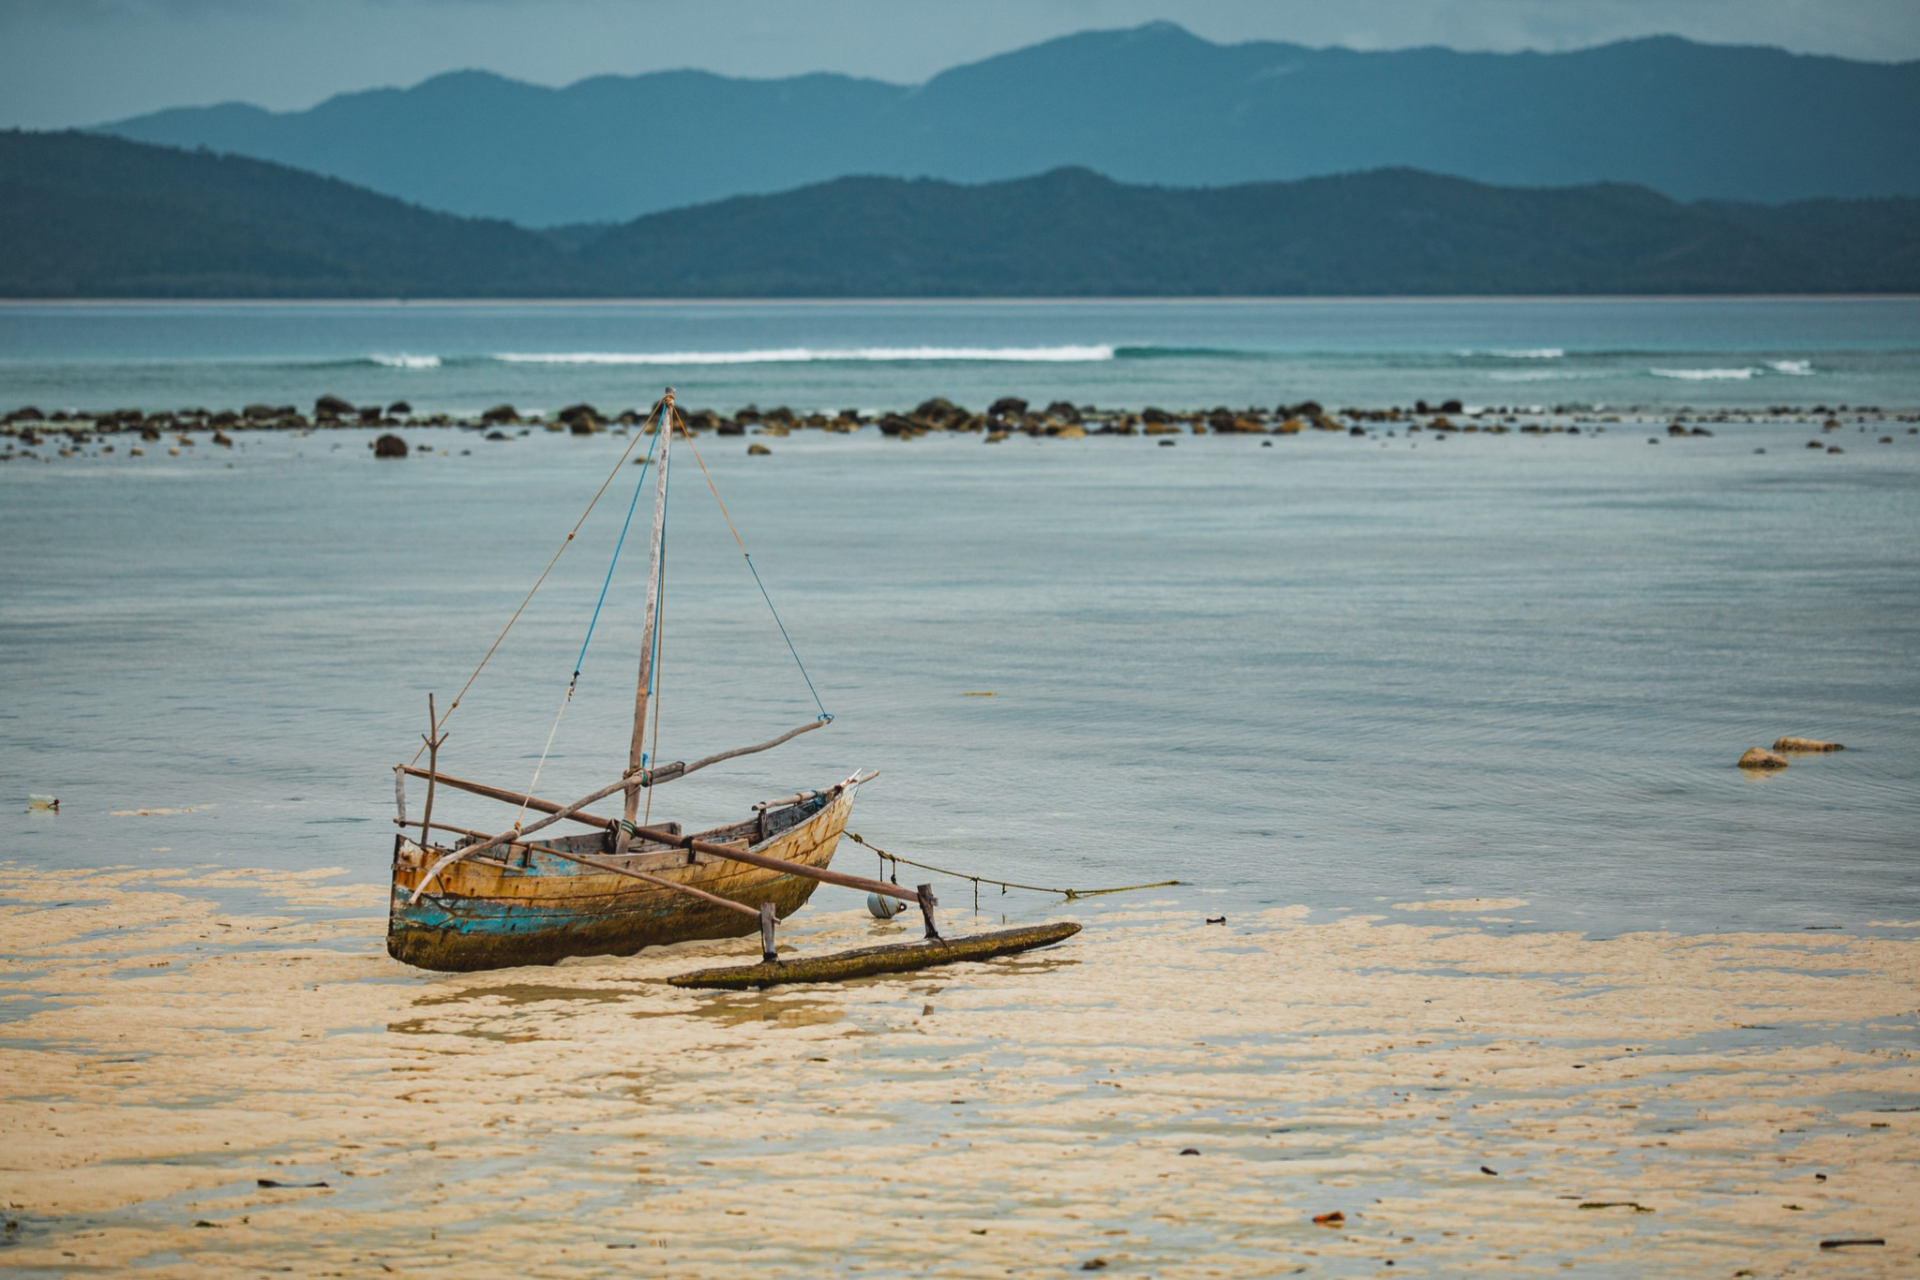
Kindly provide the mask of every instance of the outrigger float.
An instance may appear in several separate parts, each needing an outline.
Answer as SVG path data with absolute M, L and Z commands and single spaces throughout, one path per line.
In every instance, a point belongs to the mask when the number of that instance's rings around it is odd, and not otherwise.
M 650 814 L 652 789 L 723 761 L 764 751 L 832 722 L 822 706 L 819 717 L 767 742 L 659 766 L 648 748 L 651 699 L 657 704 L 657 665 L 670 452 L 676 431 L 693 447 L 669 387 L 637 437 L 653 440 L 643 464 L 654 469 L 654 518 L 629 759 L 618 780 L 567 805 L 449 775 L 437 768 L 446 723 L 461 699 L 438 717 L 430 697 L 425 769 L 415 762 L 395 767 L 397 809 L 388 938 L 388 953 L 404 963 L 432 970 L 467 971 L 556 962 L 568 956 L 630 955 L 650 945 L 761 934 L 762 963 L 683 975 L 674 984 L 724 988 L 835 980 L 1026 951 L 1070 937 L 1080 926 L 1065 922 L 950 939 L 940 935 L 931 884 L 911 888 L 828 869 L 859 788 L 876 774 L 858 770 L 833 785 L 755 804 L 744 821 L 687 835 L 677 823 L 649 823 L 641 816 L 643 792 Z M 925 937 L 918 941 L 824 956 L 780 959 L 776 939 L 778 922 L 800 908 L 821 883 L 840 885 L 920 908 Z M 514 805 L 520 813 L 513 825 L 494 834 L 433 821 L 433 806 L 439 787 Z M 405 782 L 410 776 L 426 781 L 424 811 L 416 823 L 407 819 Z M 621 795 L 622 817 L 596 816 L 588 807 Z M 563 821 L 590 829 L 583 833 L 536 834 Z M 578 662 L 559 715 L 563 716 L 579 680 Z

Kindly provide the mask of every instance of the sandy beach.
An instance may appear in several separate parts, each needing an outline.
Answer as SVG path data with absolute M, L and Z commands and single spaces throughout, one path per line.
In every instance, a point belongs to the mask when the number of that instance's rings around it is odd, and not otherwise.
M 1662 1276 L 1909 1276 L 1920 1263 L 1920 1063 L 1914 1056 L 1920 921 L 1873 921 L 1871 931 L 1618 936 L 1506 931 L 1528 915 L 1521 899 L 1381 903 L 1378 913 L 1234 912 L 1222 926 L 1147 893 L 1078 915 L 1087 931 L 1055 950 L 933 973 L 745 995 L 680 992 L 665 977 L 752 950 L 746 942 L 702 943 L 543 968 L 439 976 L 403 968 L 382 952 L 382 891 L 330 872 L 108 870 L 50 877 L 15 866 L 0 874 L 6 935 L 4 1101 L 7 1267 L 56 1274 L 136 1267 L 157 1276 L 275 1270 L 313 1276 L 499 1270 L 546 1276 L 631 1267 L 677 1275 L 1008 1274 L 1080 1269 L 1155 1276 L 1556 1274 Z M 900 932 L 855 913 L 808 909 L 785 935 L 801 949 L 843 946 Z

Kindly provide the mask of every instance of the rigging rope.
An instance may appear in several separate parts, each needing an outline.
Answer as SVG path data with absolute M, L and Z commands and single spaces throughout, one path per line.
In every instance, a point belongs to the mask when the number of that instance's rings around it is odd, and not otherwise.
M 692 434 L 681 421 L 681 431 L 696 459 L 728 527 L 745 561 L 808 688 L 815 701 L 822 720 L 832 720 L 831 714 L 826 712 L 821 699 L 763 583 L 720 495 L 693 442 Z M 675 420 L 679 420 L 677 409 L 672 412 Z
M 642 470 L 621 531 L 616 543 L 596 606 L 591 617 L 576 664 L 519 810 L 513 823 L 517 830 L 533 795 L 537 792 L 539 779 L 563 718 L 574 694 L 588 648 L 610 586 L 611 580 L 641 494 L 644 489 L 658 435 L 657 425 L 642 463 Z
M 449 709 L 433 728 L 437 736 L 514 625 L 574 538 L 641 438 L 637 434 L 624 451 L 554 555 L 450 704 Z M 409 763 L 416 764 L 426 749 L 424 744 Z M 656 404 L 654 411 L 647 416 L 651 419 L 660 407 Z
M 982 883 L 997 885 L 1003 889 L 1012 888 L 1064 895 L 1068 899 L 1096 896 L 1159 887 L 1179 885 L 1180 881 L 1172 880 L 1100 889 L 1077 889 L 1028 885 L 958 872 L 891 854 L 867 842 L 856 832 L 844 832 L 847 838 L 873 851 L 883 860 L 917 867 L 956 878 L 971 881 L 977 886 Z

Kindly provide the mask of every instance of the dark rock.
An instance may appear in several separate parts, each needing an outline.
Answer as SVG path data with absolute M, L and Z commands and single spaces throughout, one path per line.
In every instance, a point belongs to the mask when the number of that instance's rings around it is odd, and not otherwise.
M 242 416 L 251 421 L 266 421 L 275 419 L 281 416 L 280 410 L 273 406 L 262 404 L 253 404 L 245 407 L 241 412 Z
M 39 408 L 32 406 L 25 406 L 7 415 L 5 421 L 9 422 L 22 421 L 44 421 L 44 416 Z
M 1173 421 L 1172 416 L 1163 410 L 1150 406 L 1143 409 L 1140 416 L 1143 422 L 1151 424 L 1165 424 Z
M 353 415 L 356 411 L 355 406 L 344 400 L 332 395 L 323 395 L 315 401 L 315 417 L 340 417 Z
M 598 421 L 601 416 L 598 410 L 590 404 L 582 402 L 569 406 L 560 410 L 555 416 L 558 421 L 569 424 L 582 417 L 589 418 Z
M 396 435 L 386 434 L 381 436 L 370 445 L 374 452 L 374 456 L 379 459 L 387 459 L 404 458 L 408 456 L 409 450 L 404 440 Z
M 146 426 L 141 432 L 141 437 L 143 441 L 152 442 L 158 442 L 162 437 L 162 432 L 158 427 L 152 426 Z
M 1024 416 L 1027 412 L 1028 404 L 1026 400 L 1015 397 L 1001 397 L 993 402 L 987 412 L 989 417 L 999 418 Z
M 223 432 L 216 430 L 212 437 L 212 442 L 218 446 L 231 448 L 235 442 Z
M 716 433 L 721 436 L 745 436 L 747 419 L 732 420 L 724 419 L 717 420 Z
M 602 430 L 601 424 L 595 415 L 590 412 L 576 414 L 569 418 L 562 418 L 570 432 L 577 436 L 588 436 Z
M 411 405 L 405 401 L 396 401 L 388 406 L 386 412 L 389 417 L 398 417 L 410 415 L 412 411 Z
M 482 414 L 480 420 L 483 425 L 495 426 L 500 425 L 518 425 L 521 419 L 515 408 L 509 404 L 501 404 L 489 409 Z
M 1047 406 L 1045 413 L 1047 417 L 1054 418 L 1066 423 L 1075 424 L 1082 423 L 1084 419 L 1081 411 L 1069 402 L 1063 400 L 1053 402 Z
M 772 452 L 770 448 L 762 444 L 755 443 L 749 445 L 747 452 L 748 456 L 770 456 Z
M 967 411 L 943 397 L 936 397 L 920 403 L 913 412 L 912 417 L 925 420 L 943 426 L 956 421 L 964 421 L 968 416 Z
M 358 420 L 363 425 L 376 425 L 380 423 L 383 417 L 382 410 L 377 406 L 369 406 L 358 411 Z
M 485 439 L 491 441 L 505 441 L 511 438 L 504 433 L 497 430 L 486 432 Z

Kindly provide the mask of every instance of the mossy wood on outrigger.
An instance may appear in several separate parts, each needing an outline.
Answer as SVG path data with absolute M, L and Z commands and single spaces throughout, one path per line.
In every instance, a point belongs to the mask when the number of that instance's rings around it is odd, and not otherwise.
M 827 713 L 768 742 L 682 763 L 654 765 L 646 748 L 650 697 L 655 692 L 669 459 L 675 429 L 692 445 L 669 388 L 646 421 L 653 444 L 642 463 L 654 469 L 656 502 L 629 764 L 617 781 L 567 805 L 454 777 L 438 770 L 446 717 L 437 716 L 429 699 L 428 767 L 396 766 L 397 834 L 393 851 L 388 946 L 391 956 L 421 968 L 460 971 L 554 962 L 569 956 L 633 953 L 648 945 L 761 933 L 763 964 L 778 967 L 776 922 L 805 903 L 818 883 L 833 883 L 921 906 L 927 935 L 924 944 L 867 949 L 852 966 L 792 970 L 782 981 L 802 981 L 904 969 L 1045 945 L 1078 930 L 1070 925 L 989 935 L 996 943 L 942 940 L 935 925 L 931 885 L 913 889 L 828 869 L 859 786 L 875 774 L 858 772 L 832 786 L 755 804 L 748 820 L 686 836 L 678 823 L 648 825 L 640 812 L 641 792 L 726 760 L 769 749 L 831 721 Z M 493 835 L 432 820 L 436 788 L 447 787 L 547 815 Z M 416 824 L 406 817 L 405 778 L 426 779 L 425 810 Z M 587 807 L 618 793 L 624 797 L 622 818 L 596 817 Z M 592 830 L 535 839 L 536 833 L 565 820 Z M 554 728 L 556 732 L 579 680 L 578 661 Z

